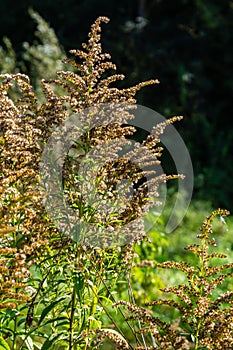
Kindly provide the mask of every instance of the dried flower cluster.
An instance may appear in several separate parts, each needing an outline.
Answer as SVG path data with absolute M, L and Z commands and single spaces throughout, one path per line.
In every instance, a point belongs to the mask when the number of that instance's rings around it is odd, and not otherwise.
M 106 70 L 112 70 L 116 69 L 115 65 L 111 62 L 109 54 L 103 54 L 100 42 L 100 21 L 108 22 L 108 18 L 100 17 L 92 27 L 88 43 L 83 45 L 83 50 L 71 50 L 76 60 L 66 60 L 66 62 L 72 64 L 77 72 L 58 72 L 59 79 L 43 81 L 44 90 L 48 101 L 46 111 L 51 105 L 53 116 L 52 125 L 61 123 L 71 111 L 79 116 L 79 120 L 85 132 L 80 134 L 68 154 L 63 170 L 63 182 L 66 198 L 71 208 L 75 208 L 74 217 L 65 219 L 69 226 L 70 221 L 80 221 L 84 238 L 82 243 L 94 245 L 97 240 L 102 245 L 110 245 L 109 237 L 120 245 L 130 241 L 136 241 L 142 239 L 142 223 L 140 219 L 154 202 L 147 200 L 148 186 L 153 187 L 153 193 L 149 194 L 156 198 L 159 184 L 177 176 L 157 176 L 156 171 L 151 172 L 151 167 L 159 163 L 162 149 L 157 146 L 160 141 L 159 136 L 167 125 L 181 119 L 177 116 L 156 126 L 149 137 L 140 147 L 136 147 L 119 159 L 119 152 L 130 143 L 125 137 L 134 134 L 135 128 L 126 124 L 134 117 L 129 110 L 136 101 L 134 97 L 137 91 L 147 85 L 158 83 L 158 80 L 151 80 L 130 88 L 120 90 L 120 89 L 108 86 L 117 80 L 124 79 L 123 75 L 116 74 L 104 79 L 102 77 Z M 81 160 L 92 150 L 97 166 L 101 158 L 106 160 L 103 168 L 92 167 L 82 182 L 78 175 Z M 132 199 L 129 203 L 127 196 L 128 190 L 122 180 L 128 181 L 135 184 L 147 176 L 151 178 L 150 182 L 145 182 L 135 190 Z M 64 95 L 57 98 L 50 85 L 60 85 L 64 90 Z M 93 224 L 90 233 L 85 232 L 81 222 Z M 94 192 L 90 190 L 90 184 L 95 179 L 95 196 L 93 200 L 89 194 Z M 64 226 L 64 232 L 69 232 L 68 226 Z M 56 186 L 52 180 L 52 192 Z M 55 192 L 54 197 L 58 198 L 60 194 Z M 72 124 L 73 138 L 75 134 L 74 127 Z M 59 140 L 59 134 L 54 142 Z M 130 228 L 125 226 L 130 222 Z M 54 150 L 54 143 L 50 149 Z M 110 205 L 103 205 L 109 201 Z
M 26 255 L 23 253 L 18 253 L 16 248 L 4 247 L 2 242 L 0 250 L 0 310 L 7 308 L 12 309 L 16 308 L 18 303 L 24 303 L 30 299 L 25 293 L 21 293 L 20 290 L 25 288 L 25 283 L 28 277 L 28 269 L 24 266 L 26 266 Z M 9 234 L 13 232 L 13 228 L 4 227 L 0 229 L 0 240 L 3 235 Z
M 44 148 L 52 132 L 73 113 L 79 113 L 84 131 L 78 141 L 82 151 L 78 157 L 67 156 L 63 171 L 64 191 L 70 206 L 76 210 L 77 216 L 87 222 L 94 223 L 94 227 L 101 227 L 102 233 L 109 227 L 114 231 L 132 221 L 131 230 L 127 233 L 132 242 L 143 238 L 143 229 L 141 219 L 151 203 L 147 198 L 147 188 L 149 184 L 145 182 L 137 188 L 130 203 L 122 195 L 120 203 L 123 209 L 120 214 L 106 210 L 104 214 L 97 207 L 93 209 L 85 204 L 85 196 L 81 195 L 75 175 L 71 170 L 75 167 L 79 170 L 80 161 L 94 147 L 108 160 L 102 169 L 96 174 L 90 174 L 97 177 L 96 191 L 101 201 L 113 198 L 118 206 L 115 190 L 120 181 L 126 179 L 135 184 L 141 179 L 146 178 L 147 173 L 142 171 L 143 166 L 157 164 L 162 150 L 158 147 L 159 135 L 168 124 L 180 119 L 176 117 L 155 127 L 148 139 L 138 148 L 115 161 L 111 148 L 104 150 L 101 146 L 108 141 L 121 140 L 122 147 L 128 143 L 126 138 L 134 133 L 134 127 L 127 125 L 127 121 L 134 116 L 125 108 L 115 110 L 112 106 L 120 103 L 135 104 L 134 95 L 144 86 L 158 83 L 158 80 L 151 80 L 126 89 L 111 88 L 110 84 L 123 79 L 123 75 L 116 74 L 106 77 L 106 71 L 117 69 L 110 59 L 110 55 L 102 52 L 100 40 L 101 22 L 108 22 L 107 18 L 99 17 L 91 28 L 88 43 L 83 45 L 83 50 L 72 50 L 71 54 L 75 56 L 74 60 L 68 59 L 65 63 L 72 65 L 72 71 L 57 72 L 57 79 L 41 80 L 46 101 L 40 105 L 31 85 L 29 77 L 23 74 L 4 74 L 0 75 L 0 191 L 0 239 L 1 247 L 0 254 L 1 282 L 0 293 L 1 307 L 12 307 L 11 301 L 26 299 L 20 293 L 29 274 L 30 263 L 40 264 L 47 254 L 56 256 L 55 251 L 67 255 L 67 248 L 70 254 L 71 239 L 60 235 L 48 216 L 42 204 L 44 193 L 40 189 L 39 166 Z M 150 176 L 150 185 L 154 185 L 154 195 L 157 196 L 158 184 L 176 176 L 156 176 Z M 97 115 L 92 106 L 110 104 L 103 114 L 98 114 L 98 124 L 95 122 Z M 125 261 L 131 260 L 128 256 L 130 248 L 125 252 Z M 91 108 L 88 117 L 81 111 Z M 121 230 L 116 234 L 123 234 Z M 56 95 L 59 90 L 62 94 Z M 110 220 L 108 213 L 112 214 Z M 96 230 L 96 235 L 101 231 Z M 3 300 L 8 300 L 4 305 Z M 124 185 L 121 190 L 125 191 Z M 15 290 L 14 294 L 10 288 Z

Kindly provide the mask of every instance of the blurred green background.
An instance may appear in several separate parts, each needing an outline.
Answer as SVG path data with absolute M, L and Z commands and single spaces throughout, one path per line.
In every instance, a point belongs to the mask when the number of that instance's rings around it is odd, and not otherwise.
M 153 109 L 167 117 L 175 115 L 184 115 L 184 121 L 176 125 L 190 152 L 193 164 L 195 176 L 194 198 L 210 202 L 214 208 L 219 206 L 233 210 L 233 183 L 232 178 L 233 170 L 232 151 L 233 137 L 232 104 L 232 53 L 233 1 L 225 0 L 109 0 L 56 0 L 28 0 L 14 1 L 0 0 L 0 38 L 2 42 L 0 50 L 0 71 L 9 73 L 22 71 L 30 75 L 36 86 L 36 76 L 43 75 L 43 66 L 46 77 L 54 77 L 53 69 L 48 69 L 49 63 L 43 65 L 43 60 L 50 59 L 50 63 L 57 60 L 71 49 L 79 49 L 83 41 L 86 41 L 90 26 L 99 15 L 108 16 L 112 21 L 107 25 L 103 25 L 103 46 L 105 52 L 110 52 L 119 72 L 126 75 L 125 81 L 121 82 L 121 86 L 128 86 L 147 79 L 156 78 L 160 79 L 160 84 L 142 90 L 138 96 L 138 102 Z M 28 13 L 29 7 L 39 13 L 55 32 L 58 39 L 50 33 L 50 37 L 39 28 L 39 36 L 35 35 L 38 24 Z M 43 40 L 43 47 L 37 48 Z M 9 38 L 10 42 L 4 38 Z

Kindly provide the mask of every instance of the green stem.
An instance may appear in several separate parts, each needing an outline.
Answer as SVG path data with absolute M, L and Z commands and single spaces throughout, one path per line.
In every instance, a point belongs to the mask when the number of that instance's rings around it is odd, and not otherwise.
M 16 350 L 16 337 L 17 333 L 16 335 L 17 331 L 17 316 L 15 316 L 14 321 L 14 328 L 13 337 L 12 350 Z
M 124 335 L 124 334 L 118 326 L 106 307 L 105 306 L 103 302 L 102 304 L 101 298 L 98 298 L 98 295 L 97 295 L 95 290 L 91 287 L 91 288 L 93 292 L 96 296 L 98 300 L 98 301 L 108 317 L 114 325 L 117 330 L 126 341 L 127 343 L 127 340 Z M 97 276 L 99 277 L 107 291 L 108 291 L 108 293 L 111 297 L 114 303 L 116 301 L 113 295 L 107 285 L 104 279 L 99 274 L 99 272 L 94 264 L 92 264 L 93 268 L 95 271 Z M 127 321 L 125 316 L 122 311 L 121 308 L 118 308 L 119 311 L 121 315 L 126 322 L 135 337 L 137 337 L 137 336 L 134 331 L 134 330 L 129 322 L 130 321 Z M 133 348 L 130 343 L 128 343 L 129 349 L 131 349 L 133 350 Z
M 198 350 L 199 346 L 199 333 L 201 326 L 201 322 L 198 322 L 197 328 L 195 336 L 195 348 L 193 349 Z
M 69 350 L 72 350 L 73 348 L 73 337 L 74 327 L 73 327 L 75 311 L 76 307 L 76 292 L 74 287 L 73 289 L 71 303 L 71 313 L 70 318 L 69 335 Z

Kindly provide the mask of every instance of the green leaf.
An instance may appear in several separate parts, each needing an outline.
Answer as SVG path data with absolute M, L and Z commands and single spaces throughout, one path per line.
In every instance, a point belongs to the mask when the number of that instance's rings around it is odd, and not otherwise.
M 17 324 L 18 328 L 21 324 L 25 324 L 26 320 L 26 317 L 22 317 Z
M 10 350 L 10 347 L 9 346 L 4 339 L 0 336 L 0 350 Z
M 51 349 L 51 345 L 62 335 L 60 334 L 54 334 L 49 338 L 47 338 L 47 339 L 43 345 L 41 349 L 42 350 L 44 350 Z
M 38 327 L 44 319 L 51 310 L 58 304 L 67 297 L 63 296 L 59 298 L 53 302 L 49 305 L 42 311 L 40 319 L 38 323 Z
M 37 348 L 40 350 L 41 349 L 43 344 L 39 342 L 34 340 L 34 344 L 37 350 Z
M 74 279 L 74 285 L 75 291 L 79 300 L 80 303 L 82 303 L 82 292 L 84 288 L 85 284 L 84 283 L 84 277 L 80 275 L 79 276 L 75 276 Z
M 27 349 L 32 350 L 34 350 L 34 347 L 32 338 L 28 336 L 26 340 L 25 341 L 27 348 Z
M 69 321 L 67 317 L 63 316 L 59 317 L 58 317 L 47 320 L 43 325 L 43 326 L 47 325 L 51 323 L 55 323 L 56 322 L 57 324 L 61 324 L 59 322 L 60 320 L 62 324 L 62 321 L 65 325 L 66 323 L 69 324 Z
M 94 317 L 93 316 L 89 316 L 88 319 L 89 322 L 90 320 L 90 330 L 95 330 L 101 328 L 101 326 L 102 322 L 98 320 Z

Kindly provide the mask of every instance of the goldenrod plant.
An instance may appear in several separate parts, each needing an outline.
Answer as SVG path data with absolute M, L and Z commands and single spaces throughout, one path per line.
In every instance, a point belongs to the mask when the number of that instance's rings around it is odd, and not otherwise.
M 120 74 L 110 74 L 116 69 L 109 54 L 102 52 L 100 24 L 109 22 L 106 17 L 99 17 L 91 27 L 88 42 L 82 45 L 82 50 L 70 50 L 72 57 L 65 60 L 55 78 L 45 75 L 41 82 L 44 98 L 38 97 L 28 76 L 20 73 L 0 75 L 0 278 L 0 349 L 27 350 L 66 349 L 73 350 L 96 349 L 104 348 L 106 337 L 116 342 L 116 347 L 133 349 L 166 348 L 190 342 L 186 334 L 177 336 L 177 331 L 152 316 L 150 312 L 127 302 L 119 302 L 116 294 L 124 285 L 131 296 L 130 301 L 134 300 L 130 282 L 131 271 L 135 257 L 135 246 L 144 240 L 143 218 L 157 201 L 159 184 L 183 175 L 160 175 L 146 167 L 158 164 L 162 155 L 160 136 L 168 125 L 182 118 L 174 117 L 155 126 L 148 137 L 134 150 L 127 150 L 124 156 L 114 158 L 121 147 L 127 147 L 136 130 L 129 122 L 133 115 L 132 110 L 136 103 L 135 95 L 142 87 L 159 83 L 156 79 L 141 83 L 133 87 L 120 89 L 111 85 L 125 78 Z M 160 267 L 178 267 L 189 273 L 191 289 L 181 288 L 166 289 L 167 293 L 174 291 L 184 303 L 188 300 L 183 317 L 187 324 L 186 330 L 197 349 L 204 345 L 208 350 L 207 335 L 215 347 L 213 331 L 219 326 L 219 344 L 231 346 L 228 323 L 224 322 L 216 311 L 224 301 L 229 303 L 232 293 L 228 292 L 212 303 L 206 296 L 216 286 L 208 278 L 221 271 L 220 267 L 207 268 L 206 263 L 215 256 L 203 255 L 210 243 L 208 237 L 211 217 L 203 229 L 202 246 L 190 247 L 202 260 L 200 267 L 193 267 L 180 263 L 161 264 Z M 115 318 L 111 308 L 113 302 L 117 306 L 125 303 L 133 312 L 141 334 L 134 333 L 136 345 L 131 345 Z M 72 119 L 71 129 L 78 130 L 79 138 L 70 144 L 70 149 L 55 160 L 55 166 L 51 168 L 46 160 L 55 149 L 51 139 L 61 141 L 59 130 L 61 125 L 69 126 L 70 116 L 79 116 L 80 120 Z M 63 211 L 60 226 L 52 217 L 60 200 L 58 192 L 50 193 L 50 202 L 47 206 L 49 186 L 56 189 L 56 182 L 52 184 L 56 167 L 60 166 L 63 161 L 61 190 L 66 208 L 72 209 L 71 215 Z M 198 303 L 201 299 L 212 314 L 217 317 L 217 323 L 209 325 L 208 332 L 205 339 L 203 334 L 204 320 Z M 85 183 L 85 165 L 90 166 L 92 159 L 87 156 L 92 152 L 97 156 L 106 156 L 103 166 L 90 172 L 89 181 Z M 28 59 L 40 57 L 41 52 L 45 53 L 44 47 L 32 47 L 28 52 Z M 134 192 L 129 202 L 125 186 L 120 183 L 125 180 L 134 184 Z M 142 335 L 146 321 L 152 344 L 147 345 L 147 339 Z M 228 319 L 232 318 L 231 308 L 225 307 L 222 312 Z M 70 230 L 72 215 L 78 219 L 80 224 Z M 47 27 L 41 18 L 33 14 L 42 29 Z M 88 194 L 97 196 L 89 203 Z M 125 319 L 122 309 L 118 307 L 119 314 Z M 175 301 L 168 302 L 174 306 L 180 305 Z M 94 191 L 87 191 L 94 183 Z M 216 278 L 215 283 L 223 281 Z M 80 177 L 80 168 L 84 171 Z M 146 181 L 152 173 L 152 179 Z M 231 268 L 230 264 L 224 268 Z M 197 304 L 196 309 L 191 306 Z
M 212 221 L 216 215 L 229 215 L 229 211 L 218 209 L 205 219 L 201 228 L 201 233 L 197 235 L 200 243 L 187 246 L 185 249 L 195 255 L 197 259 L 196 264 L 182 262 L 169 261 L 161 263 L 157 263 L 154 261 L 144 261 L 143 265 L 152 266 L 165 269 L 172 269 L 181 271 L 186 275 L 186 280 L 184 284 L 170 287 L 162 288 L 163 295 L 164 297 L 148 303 L 144 306 L 151 306 L 152 309 L 141 307 L 127 301 L 119 301 L 114 306 L 119 307 L 123 304 L 130 314 L 126 319 L 127 322 L 131 321 L 138 322 L 137 329 L 135 329 L 135 334 L 143 339 L 146 345 L 135 347 L 135 349 L 206 349 L 210 350 L 215 349 L 231 349 L 233 345 L 233 291 L 227 291 L 219 295 L 217 287 L 233 276 L 233 263 L 225 263 L 221 264 L 221 260 L 228 257 L 224 254 L 215 252 L 212 248 L 217 246 L 216 240 L 209 236 L 213 234 L 212 227 Z M 158 308 L 163 308 L 164 314 L 168 313 L 168 308 L 173 308 L 178 310 L 177 318 L 171 323 L 160 313 L 158 318 Z M 124 346 L 120 347 L 122 339 L 114 339 L 121 349 L 132 348 L 126 341 Z M 167 298 L 172 293 L 173 297 Z
M 106 71 L 117 69 L 110 59 L 110 55 L 102 52 L 100 41 L 101 22 L 108 22 L 107 17 L 99 17 L 91 28 L 88 43 L 83 45 L 83 50 L 71 50 L 74 59 L 64 61 L 74 67 L 71 71 L 58 71 L 56 79 L 43 79 L 41 83 L 46 101 L 40 104 L 27 75 L 21 73 L 0 75 L 1 129 L 0 133 L 1 147 L 1 191 L 0 195 L 1 211 L 1 312 L 0 329 L 2 336 L 13 349 L 37 348 L 42 349 L 55 348 L 80 349 L 88 348 L 89 340 L 85 332 L 101 328 L 101 314 L 107 312 L 105 303 L 113 303 L 112 291 L 122 273 L 127 270 L 134 255 L 133 244 L 145 237 L 139 220 L 135 222 L 135 232 L 128 232 L 130 239 L 129 244 L 112 247 L 90 247 L 89 242 L 74 242 L 71 236 L 59 231 L 44 208 L 44 193 L 41 189 L 40 171 L 41 157 L 51 133 L 73 113 L 78 113 L 86 108 L 102 104 L 135 103 L 135 95 L 142 87 L 157 83 L 157 80 L 151 80 L 130 88 L 121 90 L 109 85 L 125 77 L 117 74 L 106 77 Z M 131 202 L 116 218 L 116 212 L 109 221 L 102 222 L 95 210 L 85 205 L 85 201 L 78 189 L 78 182 L 72 169 L 79 166 L 80 159 L 95 146 L 112 139 L 117 138 L 127 143 L 126 137 L 134 133 L 134 127 L 127 125 L 127 119 L 131 113 L 123 111 L 118 119 L 106 120 L 107 114 L 102 115 L 102 124 L 91 128 L 89 119 L 85 120 L 84 132 L 78 141 L 82 151 L 78 157 L 68 156 L 64 166 L 64 192 L 70 205 L 78 214 L 79 218 L 104 229 L 110 225 L 115 229 L 141 217 L 142 209 L 148 201 L 145 182 L 138 186 Z M 120 179 L 126 178 L 136 183 L 146 175 L 140 168 L 126 158 L 122 158 L 115 162 L 109 161 L 98 176 L 99 190 L 102 199 L 114 197 L 116 186 Z M 174 117 L 158 126 L 143 144 L 141 152 L 135 153 L 140 158 L 144 152 L 144 162 L 157 163 L 157 159 L 161 154 L 161 147 L 155 147 L 160 142 L 159 135 L 168 124 L 181 118 Z M 178 176 L 164 176 L 154 180 L 154 195 L 156 195 L 159 183 Z M 15 89 L 19 98 L 10 97 L 9 92 Z M 62 88 L 62 94 L 58 96 L 56 87 Z M 35 50 L 29 49 L 28 53 L 37 55 Z M 44 25 L 40 18 L 34 13 L 35 18 Z M 93 118 L 91 112 L 88 117 Z

